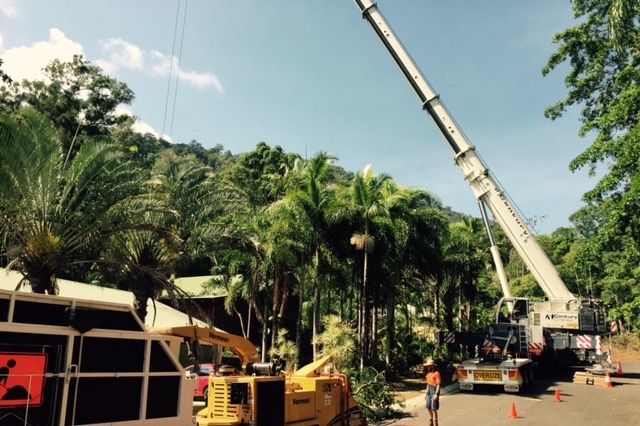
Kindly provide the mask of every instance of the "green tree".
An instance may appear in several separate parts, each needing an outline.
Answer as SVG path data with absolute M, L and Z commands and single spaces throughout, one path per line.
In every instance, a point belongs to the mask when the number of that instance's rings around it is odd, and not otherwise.
M 317 359 L 316 337 L 320 331 L 321 279 L 320 269 L 325 241 L 325 237 L 328 226 L 326 220 L 327 211 L 333 199 L 333 194 L 328 187 L 328 180 L 331 164 L 337 159 L 323 151 L 308 160 L 297 159 L 291 173 L 294 182 L 287 196 L 288 201 L 300 206 L 306 217 L 305 223 L 309 223 L 312 236 L 310 244 L 312 249 L 311 264 L 305 265 L 311 270 L 311 274 L 306 274 L 312 279 L 313 301 L 312 336 L 313 348 L 313 359 Z M 298 291 L 301 307 L 304 302 L 304 291 Z M 297 336 L 301 335 L 301 321 L 298 321 Z M 299 222 L 296 227 L 300 228 L 301 224 Z
M 3 183 L 0 187 L 0 229 L 9 246 L 9 267 L 21 271 L 24 276 L 23 282 L 30 284 L 33 292 L 57 294 L 57 278 L 68 272 L 71 265 L 89 262 L 98 253 L 96 249 L 107 236 L 123 230 L 128 222 L 121 222 L 137 211 L 131 210 L 118 216 L 115 213 L 137 189 L 137 172 L 127 161 L 127 157 L 112 144 L 89 141 L 82 146 L 74 158 L 67 162 L 60 134 L 51 122 L 33 110 L 23 110 L 17 115 L 0 117 L 0 178 Z
M 324 327 L 324 331 L 316 336 L 314 343 L 321 348 L 320 353 L 320 357 L 332 356 L 337 370 L 343 371 L 354 366 L 357 347 L 356 341 L 357 337 L 352 328 L 347 325 L 337 315 L 330 315 L 323 318 L 322 321 Z
M 201 232 L 209 223 L 226 214 L 234 211 L 241 201 L 233 190 L 215 174 L 212 168 L 203 164 L 196 157 L 160 156 L 166 161 L 157 161 L 152 170 L 152 176 L 149 182 L 150 190 L 169 214 L 162 215 L 162 227 L 176 233 L 182 242 L 180 255 L 176 259 L 174 272 L 179 276 L 184 276 L 187 270 L 192 274 L 205 275 L 209 274 L 212 266 L 211 258 L 211 249 L 201 236 Z
M 244 298 L 251 309 L 243 323 L 247 339 L 251 334 L 251 321 L 254 316 L 263 324 L 268 324 L 263 307 L 266 302 L 262 301 L 261 295 L 264 285 L 264 265 L 266 254 L 264 245 L 259 232 L 263 222 L 261 214 L 253 214 L 248 206 L 244 205 L 231 212 L 208 223 L 200 232 L 200 237 L 207 242 L 215 260 L 212 272 L 216 275 L 221 275 L 225 277 L 225 286 L 230 292 L 227 297 L 233 299 Z M 226 306 L 228 311 L 232 310 L 230 306 Z M 232 301 L 226 300 L 227 305 Z
M 155 300 L 163 291 L 177 304 L 183 296 L 170 279 L 178 271 L 193 270 L 205 274 L 210 272 L 209 253 L 207 245 L 199 236 L 199 229 L 205 226 L 211 220 L 221 214 L 226 204 L 217 202 L 224 196 L 215 183 L 212 170 L 193 159 L 176 159 L 176 162 L 168 162 L 153 169 L 154 175 L 145 182 L 143 198 L 154 209 L 143 216 L 144 222 L 150 225 L 148 228 L 131 230 L 112 237 L 106 241 L 106 257 L 115 260 L 115 268 L 110 268 L 109 276 L 120 288 L 134 293 L 134 306 L 141 319 L 146 318 L 148 299 Z M 122 269 L 121 264 L 133 265 Z
M 123 104 L 131 104 L 135 95 L 127 85 L 103 74 L 100 68 L 91 64 L 80 55 L 75 55 L 71 62 L 62 62 L 56 59 L 44 68 L 45 79 L 39 80 L 15 82 L 2 92 L 3 97 L 2 102 L 6 105 L 12 105 L 14 112 L 25 106 L 30 106 L 52 121 L 56 127 L 63 130 L 61 137 L 65 154 L 74 155 L 87 138 L 110 135 L 117 126 L 133 123 L 133 117 L 120 113 L 116 108 Z
M 351 203 L 357 215 L 361 217 L 363 225 L 361 232 L 354 233 L 350 241 L 356 249 L 363 252 L 363 271 L 360 296 L 359 335 L 361 347 L 360 364 L 361 369 L 364 368 L 365 363 L 371 356 L 372 328 L 372 309 L 368 292 L 368 264 L 369 254 L 373 251 L 375 239 L 371 232 L 372 222 L 377 218 L 390 217 L 392 207 L 405 197 L 405 192 L 394 185 L 390 176 L 386 174 L 373 174 L 373 166 L 367 165 L 362 172 L 357 173 L 352 183 L 351 190 Z
M 640 2 L 636 0 L 574 0 L 574 13 L 579 24 L 556 35 L 554 40 L 559 46 L 542 71 L 546 75 L 567 61 L 571 67 L 565 80 L 568 90 L 567 97 L 546 110 L 546 115 L 552 119 L 558 118 L 571 106 L 582 106 L 580 135 L 594 137 L 593 142 L 569 164 L 572 171 L 587 167 L 591 175 L 600 177 L 594 187 L 583 196 L 589 207 L 575 216 L 584 230 L 588 224 L 590 229 L 597 228 L 597 233 L 589 242 L 589 249 L 583 253 L 613 254 L 618 251 L 621 255 L 611 257 L 623 267 L 624 273 L 603 277 L 592 284 L 604 290 L 609 297 L 621 290 L 617 277 L 630 277 L 640 260 L 640 128 L 638 118 L 640 114 Z M 624 304 L 634 302 L 629 295 Z
M 254 151 L 242 154 L 231 168 L 225 171 L 225 178 L 233 183 L 238 191 L 242 191 L 243 197 L 251 208 L 255 210 L 265 207 L 281 198 L 285 191 L 285 182 L 283 178 L 289 168 L 291 169 L 297 156 L 290 154 L 286 154 L 280 146 L 271 148 L 264 142 L 260 142 Z
M 571 105 L 582 105 L 580 136 L 591 135 L 595 136 L 594 142 L 570 163 L 571 171 L 588 167 L 591 175 L 602 174 L 600 180 L 584 196 L 585 201 L 607 209 L 605 220 L 597 238 L 602 248 L 618 235 L 626 234 L 632 237 L 631 241 L 637 248 L 640 240 L 640 130 L 638 119 L 640 112 L 640 41 L 638 27 L 640 10 L 638 0 L 574 0 L 574 12 L 579 24 L 556 35 L 554 41 L 559 44 L 558 51 L 552 55 L 543 71 L 545 75 L 568 61 L 571 68 L 565 80 L 568 90 L 567 97 L 546 110 L 546 115 L 552 119 L 560 117 Z M 606 163 L 606 169 L 600 166 Z
M 12 82 L 12 80 L 10 76 L 5 73 L 1 68 L 0 70 L 0 82 L 2 82 L 6 84 L 11 84 Z M 0 57 L 0 69 L 2 65 L 3 63 L 3 61 Z
M 408 190 L 406 198 L 399 205 L 398 211 L 393 220 L 385 221 L 389 226 L 389 247 L 384 253 L 382 262 L 387 272 L 381 275 L 385 277 L 386 284 L 383 288 L 386 301 L 385 320 L 385 360 L 388 366 L 394 364 L 393 354 L 396 347 L 396 309 L 408 316 L 407 309 L 401 309 L 402 305 L 415 299 L 410 295 L 422 295 L 428 292 L 429 286 L 428 282 L 438 276 L 442 265 L 442 243 L 447 232 L 448 220 L 441 210 L 440 201 L 428 192 L 420 190 Z M 424 301 L 420 300 L 417 306 L 424 306 Z M 406 324 L 410 323 L 407 317 Z
M 134 299 L 134 309 L 141 320 L 145 322 L 148 312 L 148 300 L 155 301 L 165 289 L 169 295 L 175 294 L 176 288 L 170 280 L 171 266 L 175 263 L 180 241 L 176 235 L 170 232 L 159 232 L 159 220 L 150 218 L 154 214 L 146 214 L 145 222 L 154 224 L 152 229 L 130 229 L 110 236 L 105 242 L 104 259 L 104 270 L 108 271 L 105 278 L 123 290 L 132 292 Z
M 273 247 L 267 245 L 268 229 L 270 225 L 268 217 L 265 213 L 267 207 L 279 200 L 285 193 L 285 174 L 293 165 L 296 156 L 284 153 L 281 147 L 270 148 L 266 143 L 260 142 L 254 151 L 241 155 L 233 166 L 222 172 L 222 180 L 229 183 L 232 190 L 239 200 L 227 216 L 211 222 L 203 232 L 206 239 L 218 249 L 232 248 L 236 253 L 242 253 L 243 273 L 250 278 L 251 287 L 249 303 L 258 319 L 263 325 L 263 346 L 265 346 L 269 316 L 266 311 L 273 300 L 269 291 L 270 278 L 275 277 L 273 258 L 269 256 Z M 234 268 L 239 266 L 235 263 Z
M 444 255 L 443 281 L 444 285 L 442 290 L 443 298 L 443 319 L 447 330 L 455 330 L 454 318 L 458 318 L 460 328 L 469 331 L 472 323 L 471 310 L 478 296 L 479 280 L 489 261 L 488 252 L 489 243 L 484 228 L 480 219 L 467 217 L 461 221 L 451 224 L 449 236 L 445 244 Z M 455 310 L 456 305 L 458 309 L 457 316 Z
M 271 295 L 271 347 L 275 346 L 282 320 L 288 317 L 288 301 L 298 285 L 295 272 L 301 267 L 300 259 L 306 257 L 310 241 L 312 240 L 308 219 L 302 209 L 297 205 L 282 200 L 269 206 L 264 213 L 265 225 L 260 235 L 264 244 L 265 258 L 265 276 L 269 277 L 264 284 L 268 289 L 267 294 Z
M 152 169 L 163 153 L 168 152 L 173 152 L 172 146 L 168 141 L 158 138 L 151 133 L 141 134 L 137 132 L 130 126 L 126 123 L 116 127 L 111 134 L 112 140 L 119 145 L 130 152 L 133 157 L 137 160 L 141 167 L 147 170 Z

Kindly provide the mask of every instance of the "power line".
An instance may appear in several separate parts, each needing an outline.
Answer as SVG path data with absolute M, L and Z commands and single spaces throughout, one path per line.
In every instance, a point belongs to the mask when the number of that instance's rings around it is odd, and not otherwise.
M 177 36 L 178 30 L 179 20 L 182 1 L 179 0 L 177 6 L 171 54 L 170 59 L 170 65 L 165 105 L 164 115 L 163 120 L 162 135 L 165 134 L 170 99 L 173 74 L 173 69 Z M 175 110 L 180 72 L 180 65 L 182 54 L 183 45 L 186 23 L 188 0 L 185 0 L 184 12 L 183 17 L 180 46 L 177 63 L 176 80 L 174 91 L 173 101 L 171 111 L 171 115 L 169 135 L 170 137 L 172 134 L 173 126 L 175 115 Z
M 184 37 L 186 26 L 187 10 L 188 4 L 188 0 L 185 0 L 185 5 L 183 19 L 182 31 L 180 44 L 180 48 L 178 58 L 178 70 L 176 74 L 176 82 L 174 90 L 173 107 L 171 116 L 170 137 L 172 134 L 175 114 L 175 110 L 177 101 L 178 86 L 180 74 L 181 64 L 182 50 L 183 52 Z

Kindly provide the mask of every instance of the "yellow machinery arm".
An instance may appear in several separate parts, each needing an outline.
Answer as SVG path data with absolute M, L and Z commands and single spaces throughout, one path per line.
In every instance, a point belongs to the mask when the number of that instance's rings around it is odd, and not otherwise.
M 261 361 L 261 355 L 251 341 L 243 337 L 227 333 L 223 331 L 194 325 L 192 326 L 183 326 L 170 328 L 167 333 L 168 334 L 181 337 L 190 342 L 198 341 L 199 342 L 217 345 L 231 349 L 240 357 L 243 365 L 243 371 L 246 370 L 246 366 L 251 363 L 255 363 Z

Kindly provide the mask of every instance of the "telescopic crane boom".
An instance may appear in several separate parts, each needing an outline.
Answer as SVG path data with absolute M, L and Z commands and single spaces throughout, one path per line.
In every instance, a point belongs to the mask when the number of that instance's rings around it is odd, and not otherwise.
M 536 241 L 526 223 L 504 191 L 492 176 L 488 168 L 476 152 L 476 148 L 470 143 L 449 112 L 402 44 L 374 2 L 370 0 L 355 0 L 363 15 L 379 38 L 420 100 L 422 107 L 430 116 L 455 154 L 455 164 L 464 172 L 464 179 L 468 181 L 478 201 L 488 207 L 494 218 L 498 222 L 549 300 L 571 300 L 575 298 L 562 280 L 553 264 Z

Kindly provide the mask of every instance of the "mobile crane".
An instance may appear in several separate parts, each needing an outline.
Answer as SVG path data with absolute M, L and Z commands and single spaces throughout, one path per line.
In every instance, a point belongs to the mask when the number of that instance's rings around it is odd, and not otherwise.
M 423 108 L 430 116 L 453 152 L 455 165 L 461 169 L 476 198 L 491 241 L 491 252 L 499 274 L 504 296 L 496 308 L 496 323 L 485 332 L 485 339 L 491 343 L 482 347 L 499 348 L 493 356 L 493 366 L 499 365 L 510 353 L 523 359 L 523 370 L 528 370 L 525 358 L 536 358 L 562 364 L 574 359 L 595 361 L 599 349 L 598 342 L 600 336 L 608 332 L 604 307 L 600 300 L 576 298 L 561 279 L 555 267 L 535 239 L 526 222 L 476 151 L 411 57 L 372 0 L 354 0 L 356 4 L 416 94 Z M 498 251 L 495 246 L 487 214 L 487 208 L 502 229 L 546 296 L 544 301 L 535 302 L 525 298 L 512 298 Z M 508 377 L 509 373 L 479 375 L 474 379 L 473 370 L 483 364 L 469 364 L 462 376 L 468 378 L 468 388 L 472 389 L 474 382 L 502 383 L 499 377 Z M 507 324 L 498 321 L 499 313 L 505 311 L 512 317 Z M 529 371 L 520 371 L 518 382 L 524 382 L 529 375 Z M 505 390 L 519 390 L 517 386 L 505 386 Z M 477 360 L 489 360 L 478 355 Z

